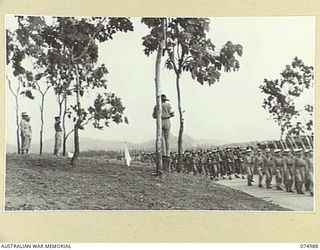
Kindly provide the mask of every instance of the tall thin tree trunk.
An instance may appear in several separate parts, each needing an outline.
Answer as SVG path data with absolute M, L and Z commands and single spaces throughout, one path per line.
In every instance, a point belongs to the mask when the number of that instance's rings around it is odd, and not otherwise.
M 66 156 L 66 144 L 67 140 L 66 133 L 66 127 L 65 123 L 66 119 L 67 105 L 67 96 L 65 96 L 64 103 L 64 110 L 62 122 L 63 130 L 63 156 Z
M 181 99 L 180 80 L 180 75 L 178 74 L 176 74 L 176 84 L 178 103 L 179 119 L 180 125 L 179 129 L 178 142 L 178 172 L 180 172 L 181 168 L 182 151 L 183 151 L 182 147 L 183 141 L 184 121 L 182 108 Z
M 17 144 L 17 151 L 19 155 L 21 153 L 20 136 L 19 132 L 20 132 L 19 115 L 19 107 L 18 96 L 15 96 L 16 110 L 16 124 L 17 130 L 16 128 Z
M 16 121 L 16 127 L 17 145 L 17 153 L 20 154 L 21 152 L 20 136 L 19 131 L 20 133 L 19 113 L 19 98 L 21 82 L 21 78 L 19 76 L 18 81 L 18 86 L 16 91 L 13 90 L 10 79 L 6 75 L 7 82 L 8 80 L 9 89 L 13 95 L 15 99 Z
M 163 175 L 162 174 L 163 167 L 162 154 L 162 142 L 163 144 L 162 137 L 162 118 L 161 113 L 162 115 L 161 94 L 160 73 L 160 68 L 163 51 L 163 50 L 165 46 L 165 38 L 163 37 L 158 47 L 156 60 L 155 71 L 155 78 L 156 100 L 157 109 L 156 128 L 156 174 L 159 176 Z M 165 34 L 164 25 L 164 19 L 161 19 L 162 26 L 163 30 L 163 34 Z
M 80 93 L 80 83 L 79 78 L 78 67 L 79 66 L 75 65 L 76 79 L 77 93 L 76 91 L 77 105 L 77 114 L 78 118 L 74 127 L 74 152 L 73 157 L 71 163 L 72 165 L 76 165 L 80 151 L 79 132 L 79 128 L 81 124 L 82 120 L 81 110 Z
M 41 99 L 42 97 L 41 101 L 40 110 L 40 119 L 41 123 L 40 132 L 40 149 L 39 154 L 42 155 L 43 151 L 43 133 L 44 121 L 43 117 L 44 107 L 44 96 L 42 93 Z

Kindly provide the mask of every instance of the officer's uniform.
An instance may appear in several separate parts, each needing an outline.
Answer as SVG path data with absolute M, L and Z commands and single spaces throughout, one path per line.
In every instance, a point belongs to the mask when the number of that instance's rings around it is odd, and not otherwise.
M 250 155 L 248 154 L 252 152 L 251 148 L 250 150 L 249 148 L 247 151 L 247 154 L 244 159 L 245 169 L 246 167 L 247 176 L 248 186 L 252 186 L 253 176 L 254 172 L 253 174 L 254 162 L 254 158 Z
M 164 142 L 163 146 L 163 155 L 169 157 L 170 155 L 170 145 L 169 138 L 171 125 L 170 120 L 170 118 L 174 116 L 174 113 L 170 104 L 165 101 L 169 101 L 164 94 L 161 96 L 162 105 L 161 103 L 162 111 L 161 117 L 162 119 L 162 134 Z M 157 105 L 156 105 L 153 110 L 153 118 L 157 118 Z
M 313 173 L 314 169 L 313 164 L 313 160 L 312 155 L 311 155 L 308 150 L 305 160 L 306 162 L 306 184 L 308 183 L 309 186 L 308 187 L 311 195 L 312 197 L 314 192 L 313 189 L 314 186 L 313 181 Z
M 22 114 L 22 118 L 20 122 L 20 126 L 21 144 L 21 152 L 22 154 L 30 152 L 29 151 L 31 143 L 32 131 L 31 126 L 28 120 L 28 116 L 24 111 Z
M 267 189 L 271 189 L 272 188 L 271 185 L 273 173 L 274 165 L 274 160 L 272 156 L 270 155 L 266 155 L 263 160 L 263 169 L 266 176 L 266 187 Z M 266 151 L 266 152 L 270 152 L 268 148 Z
M 274 163 L 275 168 L 274 171 L 276 179 L 276 189 L 278 190 L 282 190 L 281 187 L 282 180 L 283 166 L 283 161 L 280 155 L 280 150 L 278 149 L 273 152 L 277 155 L 276 156 L 274 159 L 275 165 Z
M 288 154 L 290 151 L 290 149 L 287 149 L 283 151 L 285 154 L 282 159 L 283 163 L 284 177 L 284 183 L 286 188 L 286 192 L 293 192 L 292 189 L 293 184 L 294 180 L 294 173 L 293 164 L 293 160 L 292 156 Z
M 55 140 L 54 151 L 54 155 L 58 156 L 59 154 L 60 148 L 61 150 L 62 138 L 62 129 L 60 124 L 60 120 L 58 118 L 60 117 L 55 117 L 56 120 L 54 124 L 55 134 Z
M 302 192 L 302 188 L 305 180 L 305 176 L 306 162 L 302 155 L 297 155 L 299 156 L 295 156 L 294 160 L 295 178 L 296 189 L 298 194 L 305 194 Z M 301 149 L 299 149 L 295 151 L 298 153 L 302 152 L 301 151 Z
M 257 173 L 259 177 L 259 185 L 257 186 L 262 187 L 264 186 L 262 186 L 263 176 L 263 157 L 260 153 L 260 149 L 258 153 L 258 154 L 255 158 L 255 166 Z

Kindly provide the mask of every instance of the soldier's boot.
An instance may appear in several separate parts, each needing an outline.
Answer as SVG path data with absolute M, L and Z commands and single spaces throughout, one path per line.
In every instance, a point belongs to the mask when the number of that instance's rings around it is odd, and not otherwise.
M 312 197 L 314 196 L 314 195 L 312 191 L 310 193 L 311 198 Z
M 310 191 L 310 182 L 308 179 L 305 183 L 305 185 L 306 191 Z

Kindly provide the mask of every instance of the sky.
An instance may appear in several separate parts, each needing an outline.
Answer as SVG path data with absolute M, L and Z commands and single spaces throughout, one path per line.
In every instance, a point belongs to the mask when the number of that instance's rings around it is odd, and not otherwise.
M 303 60 L 306 65 L 315 66 L 315 17 L 220 17 L 211 19 L 209 37 L 219 50 L 228 41 L 241 44 L 244 50 L 240 62 L 240 71 L 228 73 L 223 72 L 219 82 L 211 86 L 201 85 L 190 77 L 189 73 L 184 73 L 181 79 L 182 104 L 185 111 L 185 133 L 194 138 L 220 140 L 228 142 L 239 142 L 278 139 L 280 135 L 280 130 L 276 123 L 270 118 L 269 112 L 261 107 L 265 95 L 258 90 L 264 79 L 276 79 L 280 77 L 279 73 L 291 62 L 295 56 Z M 155 121 L 152 117 L 152 111 L 155 104 L 155 54 L 148 57 L 144 54 L 141 38 L 149 32 L 148 28 L 140 22 L 140 18 L 131 18 L 134 24 L 134 32 L 115 34 L 114 39 L 99 45 L 99 63 L 104 63 L 109 71 L 107 76 L 108 84 L 108 91 L 116 93 L 121 98 L 126 109 L 125 113 L 129 120 L 129 124 L 113 124 L 101 131 L 88 126 L 80 133 L 80 137 L 88 137 L 107 140 L 129 141 L 138 143 L 155 138 Z M 178 134 L 179 124 L 174 73 L 164 68 L 162 63 L 161 70 L 161 77 L 162 93 L 166 94 L 176 114 L 171 121 L 171 131 L 174 135 Z M 33 143 L 39 143 L 40 116 L 39 107 L 39 97 L 32 101 L 20 97 L 22 110 L 30 114 L 33 131 Z M 53 118 L 58 112 L 56 99 L 51 91 L 46 99 L 45 110 L 44 140 L 52 139 L 54 135 Z M 14 99 L 7 88 L 6 101 L 7 143 L 14 144 L 16 140 L 15 133 Z M 314 101 L 313 89 L 303 95 L 298 105 L 303 105 Z M 12 16 L 6 16 L 6 27 L 12 30 L 16 27 L 15 20 Z M 84 105 L 88 105 L 96 93 L 91 91 L 84 100 Z M 17 81 L 8 69 L 7 74 L 13 83 Z

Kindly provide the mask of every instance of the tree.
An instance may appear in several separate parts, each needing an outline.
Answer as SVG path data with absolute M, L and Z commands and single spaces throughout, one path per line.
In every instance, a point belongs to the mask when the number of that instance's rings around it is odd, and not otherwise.
M 182 149 L 184 125 L 180 80 L 183 72 L 189 72 L 192 78 L 197 80 L 202 86 L 205 82 L 211 85 L 220 80 L 222 68 L 226 72 L 235 71 L 240 68 L 239 62 L 236 58 L 236 54 L 242 55 L 243 49 L 240 44 L 234 44 L 229 41 L 216 53 L 215 46 L 207 36 L 209 29 L 210 19 L 206 18 L 165 18 L 165 28 L 166 34 L 165 49 L 167 57 L 165 63 L 167 68 L 174 71 L 176 78 L 176 84 L 178 104 L 179 118 L 180 123 L 178 139 L 178 172 L 181 166 Z M 156 43 L 159 39 L 159 33 L 155 32 L 151 32 L 151 34 L 144 37 L 145 53 L 149 54 L 156 50 Z M 159 27 L 160 23 L 153 20 L 155 18 L 149 18 L 148 23 L 154 30 Z
M 48 78 L 47 63 L 46 59 L 48 54 L 48 49 L 41 35 L 42 30 L 47 26 L 44 17 L 30 16 L 25 17 L 23 16 L 17 16 L 18 28 L 16 29 L 17 39 L 25 54 L 28 61 L 24 64 L 32 66 L 29 71 L 25 71 L 23 75 L 25 79 L 27 86 L 28 90 L 21 93 L 30 99 L 34 99 L 33 91 L 37 91 L 40 96 L 40 145 L 39 154 L 42 155 L 43 147 L 44 120 L 45 102 L 45 98 L 52 86 Z
M 9 66 L 10 64 L 13 70 L 13 75 L 18 78 L 17 85 L 15 88 L 8 76 L 6 74 L 6 78 L 8 82 L 8 86 L 10 91 L 14 97 L 15 101 L 16 128 L 17 152 L 19 155 L 21 148 L 19 131 L 20 133 L 19 114 L 19 97 L 21 92 L 22 84 L 22 79 L 21 75 L 23 74 L 25 70 L 21 65 L 21 63 L 25 56 L 24 54 L 21 50 L 16 43 L 16 38 L 14 34 L 8 30 L 6 30 L 6 65 Z
M 70 94 L 74 95 L 76 100 L 74 105 L 70 104 L 68 109 L 65 101 L 65 115 L 72 119 L 74 126 L 72 130 L 74 134 L 74 155 L 72 159 L 72 165 L 76 163 L 80 152 L 79 129 L 83 129 L 86 124 L 92 121 L 95 128 L 102 129 L 101 123 L 104 119 L 104 125 L 107 126 L 110 119 L 117 123 L 122 122 L 124 108 L 119 98 L 110 93 L 105 93 L 97 97 L 95 104 L 88 110 L 82 107 L 82 99 L 85 93 L 94 89 L 102 89 L 106 90 L 107 86 L 105 77 L 108 72 L 104 64 L 98 65 L 98 43 L 103 43 L 110 39 L 113 39 L 113 35 L 118 32 L 125 32 L 133 30 L 133 26 L 130 20 L 126 18 L 115 18 L 95 17 L 87 18 L 57 17 L 54 25 L 44 30 L 42 34 L 46 43 L 49 47 L 50 56 L 47 58 L 53 68 L 55 64 L 59 68 L 66 66 L 64 70 L 58 72 L 59 76 L 66 84 L 63 90 L 56 88 L 56 94 L 65 93 L 65 97 Z M 53 74 L 52 69 L 49 74 Z M 125 117 L 123 121 L 128 121 Z
M 297 100 L 306 89 L 310 89 L 313 85 L 314 76 L 313 75 L 313 67 L 305 65 L 302 60 L 295 57 L 290 65 L 286 65 L 286 67 L 280 74 L 280 79 L 270 80 L 264 79 L 264 83 L 260 86 L 261 92 L 267 95 L 263 102 L 263 108 L 267 110 L 280 128 L 280 138 L 282 141 L 288 131 L 292 134 L 298 134 L 302 132 L 301 122 L 298 122 L 294 125 L 292 124 L 293 120 L 297 118 L 301 115 L 303 110 L 297 110 L 296 105 Z M 313 109 L 312 106 L 308 105 L 304 108 L 308 113 L 312 113 Z M 312 119 L 305 125 L 312 130 Z
M 162 111 L 161 100 L 161 91 L 160 72 L 161 60 L 163 56 L 165 47 L 166 34 L 165 29 L 165 18 L 142 18 L 142 23 L 145 23 L 150 29 L 151 27 L 150 35 L 143 37 L 143 44 L 145 47 L 145 53 L 148 57 L 153 51 L 157 50 L 157 55 L 155 65 L 155 81 L 156 103 L 157 107 L 156 122 L 156 175 L 161 177 L 163 168 L 162 155 L 162 122 L 161 115 Z M 148 37 L 155 35 L 155 39 L 148 39 Z

